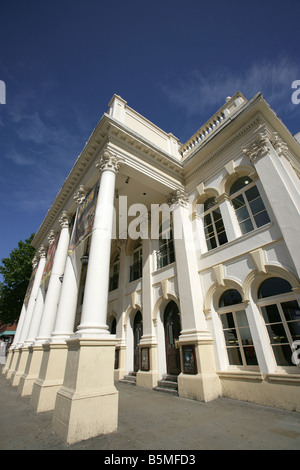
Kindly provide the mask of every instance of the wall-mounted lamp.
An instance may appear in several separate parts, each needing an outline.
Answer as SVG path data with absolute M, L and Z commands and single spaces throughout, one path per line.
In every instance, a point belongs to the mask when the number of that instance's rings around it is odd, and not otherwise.
M 63 280 L 64 274 L 63 276 L 62 274 L 59 278 L 59 280 L 62 284 Z
M 82 258 L 80 260 L 83 266 L 88 264 L 89 256 L 86 254 L 84 254 Z
M 127 177 L 126 181 L 125 182 L 127 185 L 129 183 L 130 177 Z

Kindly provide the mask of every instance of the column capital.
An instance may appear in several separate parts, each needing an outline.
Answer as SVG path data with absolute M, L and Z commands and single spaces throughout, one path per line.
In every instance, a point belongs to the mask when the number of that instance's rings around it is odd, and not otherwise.
M 285 156 L 285 154 L 288 149 L 287 145 L 281 138 L 276 131 L 275 133 L 274 131 L 271 141 L 272 145 L 279 156 Z
M 33 269 L 37 266 L 38 262 L 38 257 L 36 254 L 32 260 L 32 269 Z
M 73 197 L 77 204 L 77 205 L 81 204 L 84 200 L 86 195 L 86 191 L 84 186 L 82 185 L 80 185 L 79 189 L 74 193 Z
M 59 221 L 61 228 L 68 228 L 69 224 L 69 213 L 68 215 L 67 211 L 63 211 L 61 216 L 59 220 Z
M 179 204 L 180 206 L 185 207 L 187 206 L 189 200 L 188 195 L 185 191 L 186 190 L 179 188 L 181 189 L 176 189 L 175 191 L 170 193 L 167 197 L 167 203 L 171 205 L 175 204 Z
M 120 166 L 123 162 L 123 159 L 119 157 L 110 151 L 109 150 L 105 150 L 98 161 L 96 163 L 96 167 L 101 173 L 105 171 L 111 171 L 117 174 L 119 170 Z
M 44 245 L 43 245 L 39 248 L 38 253 L 38 255 L 40 259 L 43 258 L 47 257 L 46 256 L 46 250 Z
M 55 239 L 55 231 L 53 230 L 51 230 L 48 236 L 48 238 L 49 246 L 50 246 L 54 243 Z
M 270 140 L 266 132 L 262 130 L 258 135 L 249 145 L 243 148 L 242 149 L 243 153 L 247 156 L 252 163 L 254 163 L 261 157 L 269 153 L 271 144 Z

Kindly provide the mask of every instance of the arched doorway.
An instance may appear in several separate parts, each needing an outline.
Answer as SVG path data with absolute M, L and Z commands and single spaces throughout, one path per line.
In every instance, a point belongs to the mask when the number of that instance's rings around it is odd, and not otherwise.
M 142 316 L 141 312 L 137 310 L 134 320 L 133 335 L 134 333 L 134 372 L 137 372 L 140 368 L 140 359 L 139 348 L 138 346 L 140 342 L 143 333 Z
M 181 329 L 181 326 L 178 307 L 174 301 L 170 301 L 165 309 L 164 315 L 164 319 L 165 341 L 166 353 L 167 373 L 171 375 L 177 375 L 181 372 L 180 363 L 180 357 L 179 348 L 176 347 L 175 341 L 177 341 L 179 337 Z

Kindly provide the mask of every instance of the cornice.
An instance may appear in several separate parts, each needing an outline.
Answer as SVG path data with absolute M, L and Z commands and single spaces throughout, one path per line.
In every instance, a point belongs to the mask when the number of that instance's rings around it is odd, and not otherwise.
M 126 126 L 108 115 L 105 116 L 110 124 L 109 135 L 110 139 L 114 139 L 114 142 L 129 151 L 133 150 L 134 154 L 140 158 L 144 159 L 153 165 L 156 164 L 163 170 L 167 169 L 172 170 L 173 174 L 177 176 L 182 176 L 182 171 L 183 167 L 182 162 L 160 148 L 147 139 L 136 133 Z

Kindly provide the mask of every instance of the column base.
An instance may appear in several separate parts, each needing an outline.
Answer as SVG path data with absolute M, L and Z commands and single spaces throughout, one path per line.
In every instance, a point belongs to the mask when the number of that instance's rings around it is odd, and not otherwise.
M 213 340 L 207 337 L 200 340 L 200 338 L 193 342 L 185 341 L 185 338 L 179 338 L 179 343 L 181 355 L 181 368 L 182 372 L 178 377 L 178 395 L 181 397 L 207 402 L 215 399 L 222 395 L 222 390 L 220 380 L 216 372 L 213 351 Z
M 29 346 L 28 349 L 29 352 L 25 371 L 23 375 L 21 376 L 18 387 L 18 393 L 22 396 L 26 396 L 31 395 L 33 387 L 35 381 L 38 377 L 42 360 L 43 350 L 41 346 Z
M 123 379 L 126 374 L 126 345 L 121 344 L 116 346 L 116 353 L 117 357 L 115 357 L 115 359 L 114 380 L 117 381 Z
M 6 379 L 10 380 L 13 373 L 16 367 L 18 355 L 18 349 L 14 349 L 12 352 L 12 355 L 11 362 L 7 370 L 6 375 Z
M 13 360 L 13 352 L 14 350 L 10 348 L 8 351 L 6 358 L 5 364 L 2 370 L 2 374 L 5 375 L 6 375 L 9 370 Z
M 42 346 L 43 354 L 39 374 L 33 385 L 31 400 L 31 406 L 37 413 L 47 411 L 53 410 L 55 406 L 56 396 L 63 383 L 64 376 L 67 356 L 67 347 L 66 343 L 59 344 L 53 343 L 46 343 Z
M 16 369 L 12 374 L 10 379 L 12 387 L 13 386 L 18 386 L 22 375 L 24 374 L 27 362 L 29 351 L 28 352 L 28 347 L 23 347 L 18 350 L 19 352 L 19 356 L 17 360 Z
M 64 382 L 57 394 L 53 417 L 53 429 L 59 437 L 69 444 L 94 437 L 101 434 L 111 433 L 117 429 L 118 415 L 118 393 L 114 386 L 114 365 L 116 341 L 108 338 L 98 339 L 75 338 L 67 341 L 68 352 Z
M 139 346 L 140 350 L 141 360 L 141 370 L 138 371 L 136 375 L 136 382 L 137 386 L 151 389 L 157 386 L 159 376 L 157 368 L 157 344 L 147 343 L 141 342 Z

